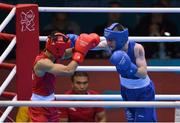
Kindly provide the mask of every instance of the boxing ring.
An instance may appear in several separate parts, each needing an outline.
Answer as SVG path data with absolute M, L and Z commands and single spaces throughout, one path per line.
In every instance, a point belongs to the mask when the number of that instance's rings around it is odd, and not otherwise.
M 70 7 L 72 8 L 64 7 L 38 7 L 37 5 L 29 4 L 19 5 L 17 6 L 5 4 L 0 3 L 0 9 L 2 9 L 10 11 L 8 15 L 5 19 L 0 26 L 0 39 L 8 40 L 10 43 L 6 49 L 0 57 L 0 69 L 7 69 L 11 70 L 11 72 L 3 83 L 0 88 L 0 95 L 2 96 L 6 88 L 16 74 L 17 78 L 18 84 L 19 87 L 22 83 L 19 83 L 24 78 L 20 76 L 21 74 L 25 75 L 31 73 L 24 72 L 24 69 L 31 70 L 31 67 L 27 68 L 24 68 L 23 64 L 22 59 L 24 59 L 24 55 L 22 46 L 31 50 L 33 54 L 29 59 L 30 66 L 33 62 L 33 60 L 38 52 L 39 45 L 35 41 L 39 40 L 44 42 L 47 36 L 39 36 L 39 32 L 38 34 L 37 31 L 33 32 L 35 30 L 39 27 L 37 20 L 33 22 L 29 20 L 39 17 L 38 15 L 38 11 L 41 12 L 100 12 L 104 13 L 105 12 L 138 13 L 180 13 L 180 8 L 119 8 L 84 8 L 78 7 L 80 8 Z M 135 101 L 122 101 L 121 95 L 60 95 L 56 95 L 56 100 L 67 100 L 65 101 L 23 101 L 29 99 L 22 99 L 25 98 L 17 95 L 21 95 L 23 88 L 17 87 L 17 94 L 13 94 L 12 100 L 6 100 L 0 101 L 0 107 L 7 107 L 3 114 L 2 114 L 0 118 L 0 122 L 3 122 L 7 117 L 13 108 L 13 107 L 24 106 L 32 106 L 63 107 L 81 107 L 79 106 L 86 107 L 111 107 L 115 108 L 128 107 L 141 107 L 174 108 L 180 108 L 180 94 L 172 95 L 173 94 L 161 95 L 156 95 L 155 97 L 156 101 L 143 101 L 139 102 Z M 180 42 L 180 37 L 129 37 L 129 40 L 133 40 L 139 42 Z M 79 66 L 76 71 L 91 71 L 95 72 L 108 71 L 114 72 L 116 70 L 114 66 Z M 152 72 L 180 72 L 180 66 L 148 66 L 147 69 Z M 10 21 L 16 15 L 16 30 L 16 35 L 6 33 L 2 33 L 3 30 Z M 17 50 L 16 52 L 17 58 L 16 64 L 6 63 L 4 61 L 8 55 L 15 45 L 17 45 Z M 23 44 L 22 39 L 23 36 L 26 36 L 26 33 L 32 37 L 33 42 L 29 43 Z M 31 15 L 30 19 L 26 15 L 29 11 Z M 29 21 L 32 25 L 31 26 L 27 25 L 26 21 Z M 37 27 L 33 28 L 33 24 L 37 24 Z M 69 100 L 82 100 L 80 101 L 67 101 Z M 103 36 L 100 41 L 105 40 Z M 21 16 L 25 15 L 25 19 Z M 6 94 L 7 97 L 11 94 Z M 21 18 L 21 21 L 17 20 Z M 26 24 L 24 26 L 20 24 Z M 34 45 L 38 45 L 35 48 Z M 101 101 L 95 101 L 99 99 Z M 20 33 L 25 33 L 24 35 Z M 22 26 L 22 28 L 19 27 Z

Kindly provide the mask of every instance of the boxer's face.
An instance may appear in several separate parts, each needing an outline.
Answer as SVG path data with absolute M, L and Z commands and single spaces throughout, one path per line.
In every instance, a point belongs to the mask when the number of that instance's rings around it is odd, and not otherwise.
M 126 52 L 128 49 L 128 43 L 130 42 L 128 42 L 122 47 L 121 51 L 122 50 Z
M 116 42 L 113 40 L 109 40 L 108 39 L 107 44 L 110 48 L 112 50 L 114 50 L 116 47 Z

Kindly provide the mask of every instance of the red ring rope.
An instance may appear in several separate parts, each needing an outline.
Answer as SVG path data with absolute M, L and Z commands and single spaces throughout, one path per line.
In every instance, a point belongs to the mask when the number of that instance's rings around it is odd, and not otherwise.
M 15 36 L 14 34 L 2 33 L 0 33 L 0 39 L 5 40 L 11 41 Z
M 0 3 L 0 9 L 6 10 L 10 10 L 15 6 L 13 5 L 2 3 Z
M 14 97 L 15 95 L 16 97 L 16 93 L 12 92 L 4 91 L 1 96 L 1 97 L 6 98 L 10 98 L 10 99 Z
M 8 63 L 2 63 L 1 65 L 0 63 L 0 68 L 5 69 L 12 69 L 15 65 L 16 64 Z

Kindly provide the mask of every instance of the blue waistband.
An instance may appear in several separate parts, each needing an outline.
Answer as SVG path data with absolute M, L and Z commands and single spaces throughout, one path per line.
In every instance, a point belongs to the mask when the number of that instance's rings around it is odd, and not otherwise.
M 150 80 L 149 76 L 146 76 L 146 78 L 136 79 L 129 79 L 121 77 L 121 75 L 119 75 L 121 83 L 121 85 L 129 89 L 137 89 L 145 87 L 149 85 L 150 84 Z

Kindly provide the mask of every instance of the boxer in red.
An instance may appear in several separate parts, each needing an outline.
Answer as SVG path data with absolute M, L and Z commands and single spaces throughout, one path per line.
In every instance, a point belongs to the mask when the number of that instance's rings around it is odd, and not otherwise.
M 32 76 L 33 82 L 32 93 L 31 100 L 34 101 L 53 101 L 55 100 L 55 96 L 54 92 L 55 88 L 55 80 L 56 76 L 71 76 L 75 71 L 79 63 L 83 62 L 85 56 L 89 49 L 93 48 L 97 46 L 100 40 L 98 35 L 94 33 L 90 34 L 83 34 L 79 35 L 75 42 L 74 51 L 72 58 L 72 60 L 67 66 L 56 62 L 57 61 L 62 58 L 66 55 L 66 51 L 71 51 L 67 49 L 69 49 L 71 44 L 71 40 L 68 35 L 65 35 L 59 32 L 55 33 L 54 33 L 47 38 L 45 50 L 36 57 L 34 64 Z M 54 107 L 29 107 L 29 112 L 30 120 L 33 122 L 58 122 L 59 120 L 58 108 Z

